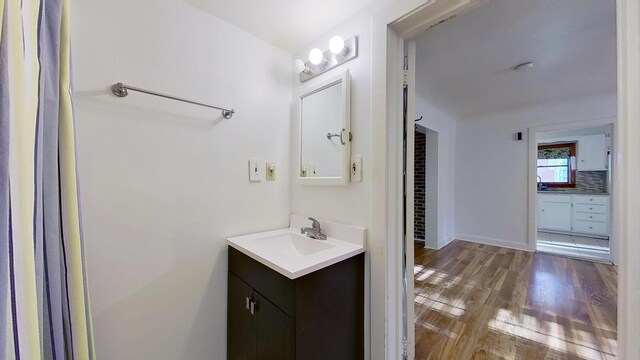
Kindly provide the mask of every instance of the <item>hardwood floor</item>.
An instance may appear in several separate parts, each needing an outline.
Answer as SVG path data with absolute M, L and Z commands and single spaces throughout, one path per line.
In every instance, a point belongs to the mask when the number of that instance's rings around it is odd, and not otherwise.
M 611 265 L 495 247 L 456 240 L 439 251 L 424 249 L 421 244 L 415 247 L 415 301 L 416 359 L 616 359 L 617 335 L 617 268 Z

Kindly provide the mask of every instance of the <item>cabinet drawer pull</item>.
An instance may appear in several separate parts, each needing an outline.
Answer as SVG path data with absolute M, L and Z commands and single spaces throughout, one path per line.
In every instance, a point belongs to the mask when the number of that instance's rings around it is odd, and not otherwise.
M 250 310 L 250 305 L 251 301 L 249 297 L 246 297 L 246 309 L 249 310 Z
M 255 312 L 255 304 L 257 304 L 253 301 L 251 301 L 250 304 L 250 311 L 253 316 Z

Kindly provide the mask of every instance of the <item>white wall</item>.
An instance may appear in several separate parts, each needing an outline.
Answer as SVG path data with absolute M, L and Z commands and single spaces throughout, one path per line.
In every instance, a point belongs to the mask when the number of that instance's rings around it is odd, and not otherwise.
M 181 2 L 168 0 L 108 1 L 73 0 L 73 39 L 78 151 L 85 242 L 97 353 L 100 359 L 226 359 L 226 341 L 227 246 L 224 239 L 229 236 L 287 226 L 289 210 L 289 156 L 291 105 L 291 83 L 290 56 L 237 28 Z M 237 109 L 231 120 L 220 119 L 220 112 L 136 93 L 124 99 L 114 98 L 107 88 L 116 81 Z M 277 162 L 279 178 L 273 182 L 249 183 L 247 160 L 250 156 Z
M 291 60 L 298 58 L 306 60 L 310 49 L 318 47 L 326 51 L 330 37 L 340 35 L 346 39 L 357 34 L 359 44 L 358 57 L 340 66 L 304 83 L 300 83 L 296 73 L 293 80 L 292 134 L 298 134 L 298 112 L 299 96 L 312 86 L 341 73 L 349 69 L 351 78 L 351 130 L 353 137 L 351 148 L 352 155 L 362 155 L 363 181 L 358 183 L 351 183 L 345 186 L 315 186 L 303 185 L 297 178 L 299 146 L 297 135 L 291 136 L 291 209 L 292 213 L 313 216 L 320 219 L 370 228 L 371 202 L 386 195 L 384 194 L 371 194 L 371 146 L 385 146 L 385 144 L 371 144 L 371 13 L 376 9 L 370 6 L 349 19 L 293 55 Z M 365 259 L 365 359 L 380 357 L 370 353 L 370 333 L 371 329 L 370 298 L 370 268 L 371 252 L 376 251 L 368 241 Z M 378 332 L 383 333 L 384 329 L 380 328 Z
M 437 198 L 436 202 L 437 216 L 437 242 L 428 239 L 425 245 L 430 248 L 440 249 L 454 239 L 455 230 L 454 211 L 454 179 L 456 178 L 455 157 L 456 131 L 457 119 L 439 109 L 425 96 L 428 84 L 424 80 L 425 71 L 427 66 L 424 62 L 424 47 L 418 47 L 416 63 L 416 101 L 415 108 L 417 117 L 423 116 L 423 120 L 417 123 L 428 129 L 438 133 L 437 140 Z M 431 193 L 433 182 L 429 180 L 429 169 L 434 167 L 433 158 L 429 154 L 432 149 L 433 135 L 429 136 L 428 131 L 427 144 L 427 192 Z M 426 205 L 427 227 L 433 227 L 434 202 L 427 198 Z
M 293 79 L 292 141 L 291 176 L 291 208 L 293 213 L 312 216 L 321 219 L 365 227 L 369 226 L 370 154 L 370 50 L 371 43 L 370 18 L 366 16 L 356 16 L 294 54 L 291 61 L 296 58 L 307 60 L 309 50 L 316 47 L 326 50 L 330 38 L 334 35 L 341 35 L 346 39 L 355 35 L 359 35 L 359 54 L 357 58 L 301 84 L 296 73 Z M 298 133 L 299 125 L 299 96 L 318 84 L 347 70 L 350 70 L 351 80 L 351 131 L 353 135 L 351 150 L 352 155 L 362 155 L 363 169 L 363 181 L 359 183 L 352 183 L 346 186 L 311 186 L 302 184 L 298 179 L 298 171 L 299 161 L 297 157 L 299 153 Z
M 524 108 L 463 118 L 458 123 L 457 132 L 455 164 L 456 169 L 455 198 L 456 238 L 521 249 L 527 249 L 528 230 L 528 161 L 527 128 L 536 126 L 589 120 L 616 116 L 616 95 L 608 96 L 597 96 L 553 103 L 534 105 Z M 521 131 L 525 134 L 523 141 L 514 141 L 514 134 Z
M 426 130 L 426 153 L 425 170 L 426 174 L 425 179 L 425 239 L 425 246 L 429 248 L 435 249 L 439 248 L 438 243 L 439 228 L 438 213 L 438 176 L 438 158 L 439 136 L 437 132 L 430 130 Z

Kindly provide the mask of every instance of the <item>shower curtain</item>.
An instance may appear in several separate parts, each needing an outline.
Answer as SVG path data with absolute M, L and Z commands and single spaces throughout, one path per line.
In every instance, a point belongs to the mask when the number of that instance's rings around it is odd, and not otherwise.
M 0 285 L 0 359 L 36 360 L 43 359 L 95 359 L 84 256 L 76 168 L 74 121 L 72 106 L 69 13 L 69 0 L 0 0 Z

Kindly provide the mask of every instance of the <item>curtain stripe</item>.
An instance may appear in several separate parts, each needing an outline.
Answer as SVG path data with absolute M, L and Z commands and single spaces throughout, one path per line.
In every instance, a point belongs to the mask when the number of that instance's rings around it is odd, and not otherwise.
M 5 9 L 6 4 L 4 0 L 0 0 L 0 46 L 0 231 L 3 231 L 0 235 L 0 358 L 13 358 L 11 348 L 12 340 L 10 335 L 12 331 L 10 309 L 9 258 L 8 248 L 10 227 L 9 222 L 9 165 L 9 101 L 8 56 L 7 41 L 5 41 L 7 22 L 7 13 Z
M 14 246 L 12 224 L 11 198 L 9 195 L 9 212 L 8 235 L 9 270 L 9 275 L 10 289 L 12 329 L 13 333 L 14 349 L 15 359 L 19 360 L 21 359 L 20 350 L 20 335 L 19 330 L 17 309 L 15 275 L 15 269 Z
M 17 315 L 15 319 L 18 328 L 19 344 L 19 357 L 26 359 L 41 359 L 35 264 L 35 256 L 33 246 L 34 236 L 32 227 L 34 195 L 33 163 L 35 146 L 34 141 L 35 123 L 37 108 L 37 75 L 39 71 L 37 54 L 33 46 L 37 41 L 37 17 L 39 6 L 39 1 L 26 0 L 21 3 L 15 0 L 7 0 L 8 28 L 10 99 L 10 146 L 9 150 L 10 172 L 9 176 L 11 207 L 11 229 L 13 238 L 19 240 L 13 242 L 13 253 L 15 281 L 14 298 Z M 21 34 L 21 36 L 12 36 L 12 34 Z
M 71 286 L 70 290 L 71 298 L 72 321 L 74 333 L 74 354 L 78 359 L 88 359 L 90 355 L 89 349 L 90 345 L 89 337 L 90 331 L 87 327 L 87 307 L 84 282 L 85 271 L 81 246 L 79 204 L 77 189 L 74 128 L 71 95 L 70 26 L 70 0 L 63 0 L 60 45 L 61 62 L 60 71 L 60 83 L 61 87 L 60 94 L 60 147 L 62 195 L 64 207 L 63 218 L 66 230 L 65 241 L 70 268 L 74 270 L 69 273 Z

